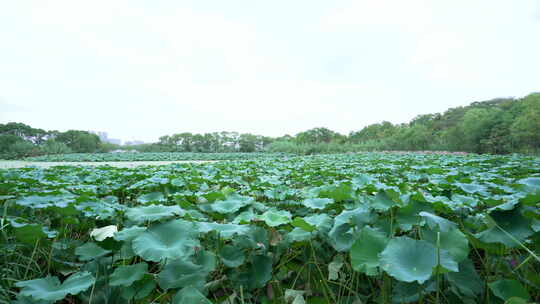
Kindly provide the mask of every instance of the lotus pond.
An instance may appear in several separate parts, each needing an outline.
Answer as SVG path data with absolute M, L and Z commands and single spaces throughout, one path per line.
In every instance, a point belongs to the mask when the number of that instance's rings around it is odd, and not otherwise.
M 46 155 L 34 157 L 29 157 L 25 159 L 26 161 L 37 162 L 123 162 L 146 161 L 200 161 L 223 160 L 238 160 L 275 158 L 281 156 L 286 156 L 282 153 L 240 153 L 236 152 L 214 153 L 182 152 L 124 152 L 116 153 L 111 152 L 107 153 L 76 153 L 64 154 Z
M 252 160 L 209 163 L 190 163 L 132 168 L 69 166 L 0 169 L 0 200 L 2 215 L 0 222 L 0 303 L 303 303 L 528 303 L 540 300 L 540 159 L 520 156 L 369 154 L 301 157 L 268 157 Z

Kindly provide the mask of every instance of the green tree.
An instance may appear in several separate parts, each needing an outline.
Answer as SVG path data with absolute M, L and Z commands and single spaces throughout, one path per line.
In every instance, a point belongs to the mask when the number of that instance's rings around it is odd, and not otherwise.
M 93 153 L 98 151 L 101 141 L 97 135 L 90 133 L 86 131 L 74 130 L 70 130 L 59 134 L 55 139 L 56 141 L 64 143 L 67 146 L 73 151 L 77 153 Z
M 295 137 L 295 141 L 301 144 L 329 143 L 333 141 L 340 141 L 346 138 L 342 135 L 326 128 L 314 128 L 312 129 L 298 133 Z
M 538 151 L 540 147 L 540 93 L 534 93 L 536 94 L 531 94 L 524 98 L 522 102 L 523 108 L 523 112 L 521 116 L 519 116 L 511 126 L 512 136 L 521 150 L 529 151 L 530 150 L 534 150 Z
M 241 134 L 239 138 L 239 151 L 242 152 L 255 152 L 257 149 L 259 139 L 255 135 L 249 134 Z

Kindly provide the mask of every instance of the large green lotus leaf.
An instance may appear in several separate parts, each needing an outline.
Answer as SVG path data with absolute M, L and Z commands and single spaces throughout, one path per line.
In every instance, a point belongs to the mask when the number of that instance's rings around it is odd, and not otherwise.
M 168 262 L 158 276 L 158 282 L 160 287 L 166 290 L 166 289 L 179 288 L 187 286 L 194 286 L 200 289 L 204 286 L 208 273 L 203 271 L 203 265 L 198 265 L 188 260 L 177 259 L 179 260 L 173 260 Z
M 434 230 L 438 230 L 443 232 L 446 231 L 452 230 L 457 228 L 457 224 L 453 222 L 441 217 L 431 213 L 423 211 L 418 214 L 423 217 L 425 220 L 428 226 L 429 227 Z
M 303 201 L 303 205 L 312 209 L 317 209 L 322 210 L 328 205 L 334 203 L 334 200 L 329 198 L 310 198 Z
M 436 246 L 437 242 L 437 233 L 439 233 L 440 248 L 446 250 L 452 257 L 458 263 L 464 260 L 468 257 L 469 249 L 469 245 L 467 237 L 458 229 L 453 229 L 448 231 L 440 232 L 428 229 L 422 229 L 422 235 L 423 239 L 431 243 Z
M 176 293 L 172 300 L 171 304 L 214 304 L 209 300 L 196 288 L 189 286 L 182 289 Z
M 211 210 L 223 214 L 227 214 L 234 213 L 244 207 L 254 203 L 253 198 L 239 195 L 233 194 L 229 196 L 224 200 L 218 200 L 211 204 Z
M 358 237 L 352 246 L 350 251 L 351 263 L 354 270 L 362 272 L 368 275 L 374 275 L 378 274 L 377 267 L 380 267 L 380 260 L 379 255 L 386 247 L 389 240 L 386 236 L 386 234 L 378 230 L 366 226 L 359 231 Z
M 350 200 L 352 197 L 353 192 L 351 186 L 346 184 L 347 183 L 341 183 L 338 185 L 333 185 L 323 186 L 319 192 L 320 197 L 332 198 L 335 202 L 341 202 L 346 200 Z
M 291 222 L 291 214 L 289 211 L 283 210 L 271 209 L 263 213 L 259 218 L 259 219 L 264 221 L 268 226 L 272 227 L 276 227 L 282 225 L 287 224 Z
M 79 258 L 82 261 L 89 261 L 106 255 L 111 252 L 110 250 L 106 250 L 91 242 L 90 242 L 78 247 L 75 249 L 75 253 Z
M 37 279 L 26 281 L 17 282 L 14 286 L 21 288 L 20 294 L 24 296 L 30 297 L 36 300 L 54 301 L 58 301 L 70 294 L 75 295 L 87 289 L 94 284 L 95 280 L 93 276 L 88 272 L 79 272 L 72 275 L 61 284 L 60 281 L 57 277 L 48 276 L 44 278 Z
M 421 295 L 435 291 L 434 284 L 430 280 L 424 284 L 419 284 L 416 282 L 409 283 L 407 282 L 398 282 L 391 287 L 393 287 L 392 294 L 392 303 L 401 304 L 414 302 L 418 301 Z
M 127 218 L 132 221 L 138 223 L 142 223 L 148 221 L 156 221 L 172 217 L 183 214 L 183 210 L 178 206 L 151 205 L 145 206 L 130 208 L 125 213 Z
M 523 195 L 523 197 L 519 199 L 519 202 L 523 203 L 524 205 L 535 206 L 535 204 L 539 203 L 540 201 L 540 190 L 537 190 L 537 192 L 528 193 Z
M 461 293 L 466 296 L 471 297 L 482 293 L 484 288 L 484 283 L 476 271 L 473 262 L 468 259 L 463 261 L 459 265 L 459 272 L 450 272 L 445 275 L 447 279 L 452 285 L 456 286 Z
M 53 301 L 37 300 L 35 300 L 30 297 L 23 296 L 19 294 L 18 296 L 17 294 L 17 299 L 14 301 L 9 302 L 12 304 L 50 304 L 54 303 Z
M 15 220 L 9 220 L 10 224 L 14 229 L 14 234 L 17 240 L 24 243 L 31 244 L 35 244 L 39 240 L 45 238 L 52 238 L 56 237 L 57 233 L 56 231 L 52 231 L 45 227 L 39 224 L 20 223 Z
M 385 211 L 391 208 L 397 204 L 393 201 L 384 190 L 380 190 L 375 197 L 373 197 L 371 204 L 372 208 L 373 208 L 380 211 Z
M 494 211 L 506 211 L 515 209 L 518 204 L 519 206 L 519 200 L 515 199 L 511 199 L 513 200 L 510 200 L 505 203 L 499 204 L 493 207 L 488 209 L 488 213 L 490 213 Z
M 105 200 L 97 202 L 91 201 L 83 202 L 79 203 L 74 206 L 78 211 L 83 213 L 85 217 L 102 220 L 112 218 L 116 216 L 117 211 L 126 209 L 126 207 L 115 202 L 109 202 Z
M 111 275 L 109 283 L 112 286 L 130 286 L 133 282 L 143 279 L 144 274 L 148 272 L 148 264 L 143 262 L 138 264 L 122 266 L 117 267 Z
M 248 249 L 246 248 L 257 249 L 263 249 L 268 248 L 269 242 L 268 231 L 262 227 L 256 226 L 252 226 L 249 233 L 245 235 L 239 235 L 233 239 L 234 245 L 242 249 Z
M 206 278 L 210 272 L 214 271 L 216 267 L 216 257 L 213 253 L 206 251 L 200 251 L 194 258 L 193 260 L 184 260 L 182 259 L 169 261 L 158 275 L 158 280 L 160 287 L 164 289 L 179 288 L 189 286 L 193 286 L 202 289 L 206 282 Z
M 241 287 L 250 289 L 261 288 L 265 286 L 268 281 L 272 278 L 272 258 L 268 256 L 264 255 L 252 255 L 251 257 L 250 264 L 247 270 L 242 272 L 236 270 L 232 270 L 228 275 L 228 276 L 238 289 Z
M 256 215 L 251 208 L 247 210 L 243 212 L 242 212 L 237 216 L 236 216 L 232 222 L 234 224 L 248 224 L 252 222 L 253 220 L 257 219 L 257 216 Z
M 538 193 L 540 190 L 540 177 L 531 177 L 523 179 L 517 181 L 517 183 L 523 185 L 522 189 L 527 192 Z
M 194 255 L 193 260 L 197 265 L 201 265 L 202 267 L 202 271 L 209 273 L 215 270 L 217 266 L 217 258 L 215 254 L 209 251 L 203 250 L 198 252 L 198 253 Z
M 119 250 L 115 251 L 114 256 L 113 254 L 113 259 L 115 262 L 121 260 L 125 260 L 130 259 L 136 256 L 133 250 L 131 245 L 131 241 L 123 243 Z
M 225 266 L 233 268 L 237 267 L 241 265 L 245 262 L 245 256 L 243 250 L 234 246 L 228 245 L 226 245 L 221 248 L 219 252 L 219 256 L 221 260 Z
M 150 295 L 152 291 L 156 288 L 156 283 L 152 275 L 146 274 L 142 280 L 135 281 L 132 285 L 122 288 L 122 295 L 121 293 L 122 298 L 129 300 L 133 299 L 138 300 L 142 299 Z
M 175 220 L 164 223 L 161 223 L 151 227 L 131 241 L 134 252 L 145 260 L 157 262 L 165 259 L 170 260 L 185 258 L 191 256 L 200 245 L 199 241 L 195 237 L 199 231 L 195 223 L 180 220 Z
M 511 298 L 515 297 L 524 299 L 528 301 L 531 298 L 525 287 L 519 282 L 515 280 L 507 279 L 502 279 L 497 281 L 490 283 L 488 285 L 493 294 L 501 299 L 505 301 Z
M 181 187 L 186 185 L 185 181 L 179 178 L 175 178 L 171 180 L 170 181 L 171 185 L 178 187 Z
M 334 227 L 341 225 L 346 223 L 347 224 L 361 228 L 365 225 L 369 224 L 373 221 L 373 216 L 370 210 L 365 207 L 361 207 L 351 210 L 346 210 L 342 211 L 339 215 L 335 217 L 334 223 Z
M 372 184 L 376 182 L 376 180 L 372 175 L 366 174 L 361 174 L 356 176 L 355 176 L 351 181 L 353 188 L 353 189 L 357 190 Z
M 34 209 L 40 209 L 55 206 L 61 208 L 66 208 L 69 204 L 74 202 L 76 197 L 71 194 L 59 194 L 61 195 L 38 196 L 33 196 L 23 197 L 14 202 L 18 205 L 28 207 Z
M 312 225 L 307 222 L 302 218 L 300 217 L 295 217 L 291 223 L 294 227 L 300 228 L 305 231 L 310 232 L 314 231 L 316 229 L 315 226 Z
M 351 247 L 354 241 L 352 232 L 352 228 L 347 224 L 342 224 L 338 226 L 335 225 L 329 233 L 328 236 L 330 243 L 337 251 L 342 252 L 348 251 Z
M 162 192 L 153 192 L 151 193 L 145 194 L 138 197 L 137 200 L 139 203 L 144 204 L 150 203 L 153 202 L 164 202 L 167 200 Z
M 494 225 L 488 229 L 474 235 L 483 242 L 488 243 L 501 243 L 510 248 L 519 246 L 519 242 L 523 242 L 527 237 L 531 236 L 534 232 L 531 227 L 533 223 L 531 219 L 523 216 L 520 211 L 520 207 L 512 210 L 502 211 L 497 210 L 490 213 L 491 218 L 498 226 Z M 508 236 L 509 233 L 512 237 Z
M 137 226 L 130 226 L 132 227 L 122 229 L 122 230 L 115 233 L 113 237 L 115 240 L 120 241 L 124 241 L 129 242 L 144 232 L 148 228 Z
M 297 242 L 306 241 L 312 239 L 315 235 L 310 232 L 306 231 L 303 229 L 296 227 L 294 229 L 285 235 L 285 240 L 292 243 L 293 242 Z
M 328 232 L 332 228 L 333 220 L 331 217 L 326 214 L 314 214 L 316 215 L 307 216 L 303 218 L 303 220 L 313 227 L 318 231 L 323 234 Z
M 409 231 L 416 225 L 422 225 L 424 219 L 418 214 L 423 211 L 428 212 L 433 212 L 433 210 L 429 203 L 421 202 L 415 200 L 411 200 L 407 205 L 402 207 L 397 210 L 395 218 L 397 223 L 402 231 Z
M 328 233 L 328 239 L 330 240 L 330 244 L 338 251 L 342 252 L 350 249 L 354 240 L 351 227 L 354 226 L 361 228 L 371 222 L 373 218 L 371 212 L 364 207 L 360 207 L 352 210 L 346 210 L 341 213 L 335 218 L 333 227 Z
M 455 185 L 462 189 L 465 192 L 470 194 L 479 193 L 486 193 L 486 189 L 485 186 L 479 184 L 471 183 L 467 184 L 463 183 L 455 183 Z
M 407 282 L 412 282 L 416 281 L 421 284 L 426 281 L 431 277 L 433 270 L 437 265 L 437 255 L 436 248 L 431 244 L 425 241 L 412 239 L 407 237 L 399 237 L 390 240 L 386 248 L 380 253 L 380 262 L 382 269 L 397 280 Z
M 215 231 L 219 233 L 221 237 L 226 238 L 231 238 L 235 234 L 244 235 L 250 232 L 250 228 L 248 225 L 226 224 L 222 224 L 210 222 L 201 222 L 197 223 L 199 231 L 202 233 L 207 233 L 211 231 Z
M 466 206 L 470 207 L 475 208 L 478 206 L 478 199 L 475 198 L 471 196 L 466 196 L 458 194 L 453 194 L 452 197 L 452 201 L 456 203 L 461 206 Z
M 213 202 L 217 200 L 222 200 L 226 199 L 225 195 L 220 191 L 215 191 L 207 193 L 206 193 L 201 196 L 208 202 Z

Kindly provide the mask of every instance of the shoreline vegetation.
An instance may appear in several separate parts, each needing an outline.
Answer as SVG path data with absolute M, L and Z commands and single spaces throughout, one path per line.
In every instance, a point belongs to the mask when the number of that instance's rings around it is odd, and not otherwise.
M 199 134 L 186 132 L 163 136 L 155 143 L 123 146 L 101 141 L 98 136 L 87 131 L 71 130 L 64 132 L 37 129 L 21 123 L 0 124 L 0 159 L 20 159 L 39 156 L 78 153 L 102 153 L 114 151 L 208 153 L 286 153 L 300 155 L 323 154 L 374 151 L 435 151 L 464 152 L 482 154 L 509 154 L 514 153 L 539 155 L 540 149 L 540 93 L 533 93 L 521 98 L 499 98 L 486 101 L 474 102 L 467 106 L 452 108 L 442 113 L 419 115 L 408 123 L 396 124 L 386 121 L 369 125 L 357 131 L 344 135 L 326 128 L 315 128 L 290 136 L 272 137 L 236 132 L 218 132 Z

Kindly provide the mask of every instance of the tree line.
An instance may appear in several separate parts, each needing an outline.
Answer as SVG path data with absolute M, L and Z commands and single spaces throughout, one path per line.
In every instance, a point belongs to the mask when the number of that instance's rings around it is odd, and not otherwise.
M 540 149 L 540 93 L 534 93 L 518 99 L 510 98 L 501 98 L 478 102 L 474 102 L 468 106 L 452 108 L 443 113 L 420 115 L 408 123 L 395 125 L 387 122 L 371 125 L 349 135 L 349 142 L 361 145 L 363 149 L 385 150 L 439 150 L 497 154 L 516 153 L 538 153 Z
M 87 131 L 71 130 L 65 132 L 53 131 L 48 131 L 41 129 L 32 127 L 22 123 L 11 122 L 6 124 L 0 124 L 0 159 L 13 159 L 50 154 L 79 153 L 85 153 L 106 152 L 113 148 L 110 144 L 102 142 L 98 136 Z
M 407 123 L 395 124 L 385 121 L 367 126 L 360 130 L 344 135 L 326 128 L 316 128 L 304 131 L 293 136 L 287 135 L 275 138 L 230 132 L 200 134 L 182 133 L 161 137 L 158 143 L 138 147 L 150 151 L 223 152 L 246 152 L 263 151 L 302 154 L 358 152 L 363 151 L 402 150 L 407 151 L 455 151 L 477 153 L 505 154 L 510 153 L 540 153 L 540 93 L 534 93 L 522 98 L 500 98 L 472 103 L 468 106 L 451 108 L 442 113 L 420 115 Z
M 5 159 L 46 154 L 107 152 L 113 149 L 133 149 L 142 152 L 282 152 L 299 154 L 336 153 L 367 151 L 396 150 L 416 151 L 435 150 L 501 154 L 512 153 L 540 153 L 540 93 L 534 93 L 522 98 L 501 98 L 478 102 L 474 102 L 468 106 L 452 108 L 442 113 L 420 115 L 407 123 L 395 124 L 385 121 L 367 126 L 360 130 L 344 135 L 326 128 L 315 128 L 298 133 L 294 136 L 270 137 L 247 133 L 229 132 L 218 132 L 199 134 L 186 132 L 163 136 L 155 143 L 130 146 L 118 146 L 102 142 L 97 135 L 85 131 L 71 130 L 66 132 L 46 131 L 18 123 L 0 124 L 0 157 Z

